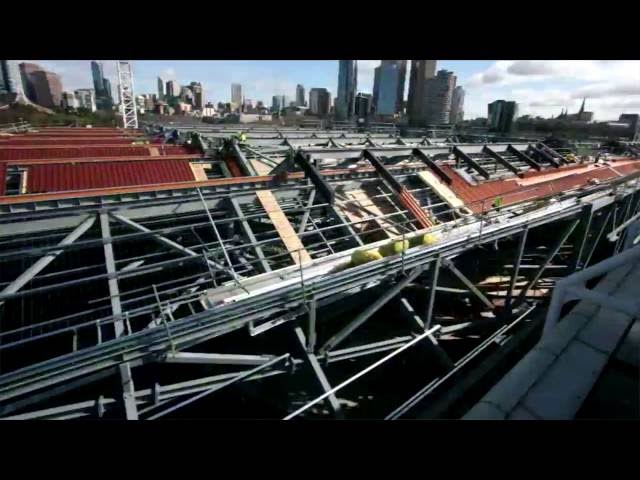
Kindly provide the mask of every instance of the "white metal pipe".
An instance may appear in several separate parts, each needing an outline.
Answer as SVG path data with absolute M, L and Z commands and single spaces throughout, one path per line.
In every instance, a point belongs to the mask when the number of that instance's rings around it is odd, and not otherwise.
M 290 420 L 314 405 L 340 390 L 379 366 L 420 341 L 438 331 L 441 327 L 440 325 L 436 325 L 431 329 L 416 337 L 416 338 L 395 350 L 391 353 L 371 365 L 327 392 L 313 400 L 294 412 L 285 417 L 284 420 Z

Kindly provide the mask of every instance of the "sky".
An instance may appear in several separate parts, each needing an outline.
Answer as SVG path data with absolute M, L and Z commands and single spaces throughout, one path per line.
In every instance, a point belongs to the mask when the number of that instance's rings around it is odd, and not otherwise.
M 519 104 L 519 114 L 545 117 L 556 116 L 566 107 L 571 114 L 577 112 L 584 97 L 586 97 L 586 111 L 593 111 L 595 121 L 616 120 L 621 113 L 640 113 L 640 61 L 601 60 L 597 61 L 548 61 L 516 60 L 504 61 L 454 60 L 438 60 L 437 69 L 451 70 L 457 75 L 457 81 L 466 91 L 464 109 L 466 119 L 487 116 L 487 104 L 497 99 L 514 100 Z M 312 87 L 325 87 L 336 97 L 339 61 L 179 61 L 173 60 L 149 61 L 133 60 L 134 90 L 136 94 L 157 93 L 157 76 L 186 85 L 193 81 L 202 82 L 206 100 L 214 103 L 230 101 L 231 83 L 241 83 L 244 97 L 254 101 L 261 100 L 269 107 L 273 95 L 286 95 L 293 101 L 297 83 L 304 85 L 307 94 Z M 60 75 L 65 90 L 92 88 L 90 60 L 24 60 L 36 63 Z M 380 60 L 358 60 L 358 91 L 370 93 L 373 87 L 374 68 L 379 65 Z M 105 75 L 111 80 L 115 94 L 117 82 L 115 61 L 104 61 Z M 407 73 L 405 97 L 409 82 Z

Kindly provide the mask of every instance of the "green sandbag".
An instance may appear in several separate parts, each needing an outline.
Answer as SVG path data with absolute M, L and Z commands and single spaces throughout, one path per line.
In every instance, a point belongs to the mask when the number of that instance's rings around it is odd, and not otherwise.
M 383 258 L 379 250 L 377 249 L 372 249 L 368 250 L 357 250 L 353 252 L 351 259 L 352 264 L 355 266 L 361 265 L 373 261 L 378 260 Z
M 400 241 L 394 241 L 381 247 L 380 248 L 380 252 L 383 257 L 393 256 L 401 253 L 405 250 L 409 249 L 410 245 L 408 240 Z

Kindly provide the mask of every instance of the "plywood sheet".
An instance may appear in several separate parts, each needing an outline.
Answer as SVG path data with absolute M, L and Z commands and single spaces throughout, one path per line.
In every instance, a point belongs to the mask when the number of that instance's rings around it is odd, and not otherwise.
M 284 244 L 296 264 L 303 263 L 307 263 L 312 260 L 298 236 L 286 216 L 282 211 L 273 193 L 269 190 L 262 190 L 256 192 L 258 199 L 265 210 Z
M 418 177 L 427 185 L 445 202 L 452 208 L 460 208 L 464 207 L 464 203 L 455 194 L 450 188 L 438 179 L 435 175 L 428 171 L 423 171 L 418 173 Z
M 190 165 L 192 172 L 193 170 L 194 177 L 196 181 L 204 181 L 208 180 L 208 178 L 205 171 L 205 165 L 201 164 L 199 164 L 191 163 Z

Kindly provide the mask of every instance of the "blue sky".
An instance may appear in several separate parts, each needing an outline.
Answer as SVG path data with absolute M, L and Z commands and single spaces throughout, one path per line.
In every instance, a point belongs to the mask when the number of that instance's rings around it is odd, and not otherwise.
M 439 60 L 437 69 L 453 70 L 457 76 L 457 84 L 466 88 L 465 118 L 486 117 L 487 103 L 497 99 L 516 100 L 520 106 L 520 114 L 547 116 L 559 114 L 562 108 L 568 108 L 571 113 L 577 111 L 584 96 L 587 97 L 587 110 L 594 111 L 596 120 L 616 120 L 620 113 L 640 113 L 640 61 L 481 61 Z M 296 84 L 301 83 L 308 90 L 313 87 L 325 87 L 336 97 L 338 61 L 143 61 L 133 61 L 135 83 L 134 90 L 137 94 L 156 92 L 157 76 L 162 76 L 166 80 L 173 79 L 182 85 L 197 81 L 202 82 L 207 102 L 230 101 L 230 83 L 242 83 L 244 96 L 255 101 L 261 100 L 270 106 L 272 95 L 285 95 L 294 98 Z M 91 87 L 90 60 L 57 61 L 53 60 L 30 60 L 61 75 L 65 90 Z M 358 60 L 358 91 L 372 92 L 373 70 L 380 60 Z M 116 86 L 115 61 L 104 61 L 105 72 Z

